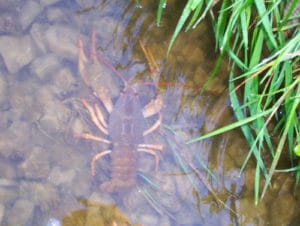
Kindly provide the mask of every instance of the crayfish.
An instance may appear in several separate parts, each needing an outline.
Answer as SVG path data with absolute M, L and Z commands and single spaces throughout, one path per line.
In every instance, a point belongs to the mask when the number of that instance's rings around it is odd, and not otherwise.
M 157 171 L 159 163 L 159 156 L 157 151 L 163 152 L 163 146 L 159 144 L 145 144 L 144 137 L 159 128 L 162 118 L 160 111 L 162 107 L 162 98 L 159 96 L 143 107 L 140 102 L 139 97 L 133 85 L 129 86 L 127 81 L 122 78 L 125 87 L 115 102 L 113 104 L 110 94 L 110 90 L 105 82 L 111 83 L 111 78 L 108 78 L 107 75 L 101 75 L 104 82 L 96 87 L 91 85 L 86 64 L 89 61 L 84 52 L 82 39 L 79 39 L 79 55 L 78 62 L 79 72 L 85 84 L 91 88 L 93 93 L 97 100 L 94 104 L 89 103 L 86 99 L 81 99 L 81 102 L 88 112 L 91 120 L 102 135 L 95 135 L 88 133 L 76 134 L 76 137 L 87 139 L 109 144 L 111 149 L 104 150 L 95 155 L 92 159 L 91 164 L 91 172 L 92 176 L 96 176 L 96 161 L 109 154 L 111 158 L 111 180 L 101 183 L 100 189 L 107 192 L 116 192 L 125 191 L 131 188 L 136 183 L 137 171 L 138 152 L 144 152 L 155 156 L 155 167 Z M 95 31 L 92 35 L 91 59 L 93 65 L 100 64 L 96 53 L 95 40 Z M 145 119 L 154 115 L 158 116 L 156 121 L 151 127 L 147 128 Z M 104 110 L 108 113 L 108 117 L 105 118 Z M 101 110 L 101 105 L 104 106 Z

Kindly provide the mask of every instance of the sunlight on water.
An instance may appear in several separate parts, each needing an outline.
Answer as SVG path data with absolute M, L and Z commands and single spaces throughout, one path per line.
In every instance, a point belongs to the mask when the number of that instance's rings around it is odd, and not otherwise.
M 52 226 L 81 225 L 242 225 L 264 225 L 279 222 L 284 225 L 292 219 L 292 213 L 280 218 L 276 217 L 269 218 L 270 213 L 286 208 L 297 209 L 297 204 L 290 191 L 292 186 L 290 177 L 277 177 L 278 181 L 286 180 L 285 187 L 273 186 L 270 196 L 279 196 L 275 199 L 267 198 L 256 207 L 253 206 L 253 181 L 255 166 L 251 161 L 244 172 L 239 172 L 248 148 L 238 130 L 213 138 L 187 145 L 187 141 L 234 121 L 227 92 L 227 70 L 225 62 L 213 82 L 201 96 L 200 91 L 211 73 L 217 56 L 208 22 L 193 31 L 181 34 L 167 58 L 166 50 L 178 17 L 181 1 L 169 1 L 159 28 L 155 24 L 157 6 L 148 1 L 100 1 L 22 0 L 0 1 L 0 130 L 0 225 Z M 153 131 L 146 131 L 153 126 Z

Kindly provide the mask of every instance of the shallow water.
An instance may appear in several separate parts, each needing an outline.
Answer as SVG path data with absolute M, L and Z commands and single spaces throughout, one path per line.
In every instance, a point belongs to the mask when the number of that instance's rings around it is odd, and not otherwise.
M 234 120 L 227 93 L 227 66 L 225 62 L 213 83 L 200 95 L 199 90 L 207 80 L 217 57 L 208 21 L 204 23 L 197 29 L 179 36 L 170 54 L 166 58 L 166 50 L 179 13 L 180 1 L 168 1 L 160 28 L 155 25 L 156 5 L 142 1 L 142 8 L 137 7 L 134 1 L 61 1 L 57 0 L 25 1 L 18 0 L 6 2 L 0 0 L 0 74 L 0 130 L 0 225 L 114 225 L 130 225 L 180 225 L 297 225 L 299 212 L 297 199 L 299 188 L 293 196 L 293 175 L 277 174 L 268 195 L 255 208 L 253 198 L 253 181 L 256 164 L 250 160 L 244 172 L 239 172 L 248 151 L 248 147 L 239 130 L 189 145 L 184 143 Z M 111 170 L 110 157 L 106 156 L 97 161 L 95 178 L 90 173 L 91 161 L 94 155 L 111 147 L 103 143 L 74 137 L 84 132 L 104 136 L 94 125 L 80 100 L 84 98 L 92 104 L 96 99 L 81 77 L 78 67 L 78 53 L 81 47 L 89 58 L 85 70 L 89 77 L 91 87 L 96 90 L 103 86 L 109 86 L 110 96 L 115 104 L 124 85 L 119 76 L 124 76 L 126 81 L 135 81 L 139 99 L 143 107 L 158 94 L 162 96 L 164 103 L 161 112 L 163 119 L 160 128 L 145 137 L 145 144 L 163 144 L 164 150 L 160 155 L 159 169 L 155 171 L 154 156 L 139 152 L 136 169 L 138 183 L 125 193 L 111 194 L 100 190 L 98 186 L 109 179 Z M 159 86 L 147 85 L 152 79 L 152 74 L 139 44 L 139 40 L 151 51 L 159 67 Z M 96 34 L 96 45 L 99 64 L 93 64 L 91 37 L 93 30 Z M 144 120 L 150 127 L 157 119 L 157 115 Z M 121 75 L 116 74 L 106 63 L 113 66 Z M 80 38 L 84 45 L 79 47 Z

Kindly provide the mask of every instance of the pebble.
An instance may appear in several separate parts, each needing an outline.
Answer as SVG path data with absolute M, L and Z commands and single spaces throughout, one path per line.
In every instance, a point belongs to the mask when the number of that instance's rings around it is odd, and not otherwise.
M 54 144 L 50 147 L 51 156 L 50 154 L 51 162 L 55 162 L 55 166 L 59 166 L 62 171 L 68 171 L 69 169 L 73 169 L 77 172 L 83 170 L 90 170 L 89 166 L 90 162 L 90 159 L 86 156 L 90 154 L 87 152 L 78 152 L 78 150 L 73 147 L 67 146 L 66 145 L 62 143 L 56 142 L 57 143 L 52 143 Z M 89 171 L 86 175 L 86 176 L 91 175 Z
M 9 210 L 7 221 L 8 221 L 8 225 L 32 225 L 34 206 L 33 202 L 30 201 L 25 199 L 20 199 L 16 201 L 10 211 Z
M 87 131 L 87 126 L 84 121 L 80 118 L 79 119 L 78 117 L 74 119 L 71 127 L 71 133 L 74 134 L 81 134 L 85 131 Z M 73 139 L 75 140 L 73 141 L 78 143 L 81 139 Z
M 115 203 L 114 199 L 108 194 L 106 193 L 94 192 L 90 195 L 89 199 L 90 201 L 100 203 L 104 205 L 114 205 Z
M 139 217 L 138 222 L 145 226 L 149 226 L 158 225 L 158 218 L 154 215 L 149 214 L 145 213 Z
M 0 203 L 10 202 L 15 199 L 16 199 L 18 195 L 17 191 L 17 187 L 9 186 L 2 186 L 1 184 L 0 189 Z
M 0 9 L 7 9 L 5 10 L 9 9 L 11 10 L 15 8 L 19 8 L 17 7 L 24 1 L 22 0 L 0 0 Z
M 38 2 L 32 0 L 30 1 L 25 1 L 25 2 L 21 9 L 20 14 L 20 20 L 23 30 L 26 30 L 36 17 L 41 13 L 42 9 L 42 8 Z
M 52 75 L 56 74 L 58 70 L 61 66 L 60 61 L 55 54 L 51 53 L 38 58 L 37 58 L 32 62 L 31 66 L 31 70 L 39 79 L 43 80 L 47 79 L 52 78 Z
M 142 192 L 141 192 L 137 189 L 132 189 L 123 199 L 124 206 L 128 209 L 134 210 L 132 209 L 137 209 L 142 206 L 145 206 L 147 204 Z
M 21 25 L 17 22 L 20 22 L 14 18 L 16 18 L 16 12 L 14 11 L 4 12 L 2 11 L 0 15 L 0 32 L 10 33 L 14 33 L 20 30 Z
M 102 17 L 101 20 L 97 21 L 94 25 L 95 29 L 97 33 L 97 38 L 101 38 L 101 40 L 105 43 L 103 43 L 104 45 L 108 45 L 112 38 L 113 37 L 115 36 L 115 29 L 118 24 L 118 20 L 117 22 L 113 17 Z M 104 33 L 103 31 L 103 27 L 105 27 L 107 28 Z M 116 56 L 119 57 L 120 57 L 120 55 Z M 113 59 L 115 59 L 114 57 Z
M 170 218 L 168 216 L 164 215 L 164 217 L 163 215 L 159 221 L 159 224 L 157 225 L 166 226 L 171 226 L 172 225 L 171 222 Z
M 4 74 L 0 72 L 0 109 L 1 109 L 6 106 L 7 100 L 7 82 L 5 76 L 4 78 Z
M 48 183 L 36 182 L 27 181 L 23 181 L 20 183 L 19 190 L 19 194 L 20 196 L 32 201 L 35 206 L 39 208 L 42 212 L 42 213 L 46 213 L 50 210 L 52 210 L 57 207 L 61 199 L 60 200 L 59 194 L 57 188 Z
M 44 7 L 45 6 L 49 6 L 59 2 L 61 0 L 40 0 L 40 4 Z
M 91 186 L 93 178 L 90 175 L 90 170 L 88 167 L 88 169 L 77 172 L 73 181 L 68 185 L 71 189 L 73 192 L 74 196 L 79 197 L 83 197 L 87 194 L 90 194 Z
M 51 51 L 61 57 L 69 60 L 75 62 L 77 61 L 78 53 L 77 55 L 78 49 L 77 44 L 79 35 L 79 31 L 77 31 L 67 26 L 59 25 L 52 25 L 47 31 L 46 29 L 45 36 L 47 45 L 50 50 Z
M 286 193 L 287 194 L 280 195 L 272 200 L 272 202 L 270 208 L 270 214 L 272 217 L 270 218 L 271 224 L 273 226 L 290 225 L 291 222 L 293 217 L 296 205 L 297 200 L 290 194 Z
M 34 23 L 31 28 L 30 30 L 30 34 L 33 40 L 35 45 L 36 45 L 38 50 L 42 53 L 46 54 L 48 52 L 46 40 L 45 36 L 45 32 L 49 27 L 49 25 L 37 23 Z
M 20 119 L 20 121 L 24 121 L 28 123 L 32 120 L 37 119 L 40 117 L 40 112 L 36 109 L 34 107 L 35 103 L 34 98 L 34 94 L 41 86 L 36 84 L 36 83 L 31 80 L 27 80 L 26 82 L 18 83 L 20 82 L 15 83 L 11 86 L 9 88 L 11 92 L 9 92 L 9 99 L 10 107 L 9 111 L 10 117 L 12 121 L 17 121 L 15 120 Z
M 95 0 L 88 0 L 84 1 L 80 0 L 76 0 L 76 2 L 80 7 L 84 8 L 88 8 L 94 6 L 95 6 Z
M 57 96 L 63 98 L 75 92 L 78 88 L 77 82 L 73 75 L 73 74 L 69 68 L 65 67 L 59 69 L 58 72 L 53 74 L 54 92 Z
M 174 178 L 176 182 L 177 186 L 177 194 L 181 199 L 185 199 L 190 198 L 190 195 L 187 194 L 192 193 L 193 187 L 189 180 L 189 178 L 184 176 L 178 175 L 180 176 L 174 176 Z M 191 179 L 191 176 L 190 177 Z
M 39 122 L 41 127 L 43 131 L 45 131 L 48 135 L 61 133 L 66 132 L 67 128 L 68 129 L 67 125 L 68 121 L 70 118 L 71 110 L 68 108 L 60 101 L 53 96 L 53 87 L 51 86 L 46 86 L 48 87 L 44 87 L 44 89 L 40 89 L 37 94 L 37 103 L 39 106 L 41 111 L 43 112 L 40 118 Z
M 66 18 L 66 12 L 61 9 L 57 8 L 50 8 L 47 12 L 47 16 L 48 20 L 52 22 L 57 21 L 64 20 L 62 19 Z
M 2 223 L 5 210 L 5 206 L 2 204 L 0 204 L 0 225 L 4 225 Z
M 255 225 L 265 225 L 265 221 L 268 213 L 265 203 L 261 202 L 256 206 L 254 206 L 254 202 L 253 197 L 249 196 L 251 197 L 245 197 L 240 199 L 239 201 L 239 205 L 237 209 L 238 211 L 238 216 L 240 217 L 240 221 L 239 224 L 242 225 L 253 225 L 253 222 L 255 222 Z
M 70 185 L 74 179 L 76 173 L 74 169 L 64 170 L 63 170 L 59 167 L 54 167 L 51 171 L 51 172 L 49 176 L 49 181 L 56 186 L 63 186 Z
M 13 166 L 12 162 L 5 160 L 1 158 L 0 161 L 0 186 L 2 185 L 1 181 L 5 179 L 14 179 L 18 176 L 17 175 L 14 165 Z
M 60 102 L 56 102 L 56 104 L 54 103 L 48 106 L 50 107 L 45 110 L 45 112 L 43 116 L 42 116 L 40 120 L 40 124 L 44 131 L 45 131 L 49 134 L 56 134 L 66 132 L 67 128 L 68 119 L 70 118 L 70 113 L 71 115 L 70 109 L 69 109 Z
M 19 172 L 19 175 L 26 178 L 27 179 L 33 179 L 35 180 L 48 178 L 48 177 L 50 173 L 50 167 L 48 159 L 49 158 L 47 150 L 43 148 L 36 146 L 38 147 L 34 147 L 32 151 L 28 157 L 22 162 L 18 168 Z
M 36 50 L 33 44 L 33 42 L 30 36 L 28 35 L 21 37 L 19 37 L 3 35 L 4 36 L 0 36 L 0 54 L 1 54 L 3 58 L 8 71 L 13 74 L 18 72 L 19 70 L 30 63 L 36 56 Z
M 10 128 L 1 133 L 0 140 L 0 156 L 6 159 L 14 160 L 18 160 L 22 159 L 26 156 L 28 149 L 29 145 L 28 142 L 30 134 L 30 128 L 28 123 L 19 121 L 16 121 L 11 124 Z

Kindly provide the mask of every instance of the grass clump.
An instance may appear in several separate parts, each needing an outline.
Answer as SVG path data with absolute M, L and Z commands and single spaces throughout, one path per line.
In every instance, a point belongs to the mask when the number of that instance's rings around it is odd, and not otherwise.
M 300 153 L 300 124 L 299 120 L 300 116 L 300 71 L 299 67 L 300 45 L 300 33 L 299 28 L 300 12 L 300 2 L 296 0 L 287 1 L 275 0 L 270 1 L 256 0 L 188 0 L 180 17 L 170 42 L 168 53 L 180 32 L 185 27 L 186 31 L 197 26 L 207 14 L 211 14 L 213 29 L 215 34 L 216 44 L 220 52 L 220 59 L 226 55 L 230 58 L 229 90 L 233 110 L 238 121 L 232 124 L 190 141 L 192 143 L 237 127 L 240 127 L 250 146 L 249 152 L 241 169 L 243 169 L 252 155 L 256 159 L 255 190 L 255 201 L 258 202 L 259 196 L 263 197 L 271 181 L 272 176 L 277 169 L 279 160 L 282 155 L 289 155 L 290 168 L 280 171 L 289 172 L 294 171 L 297 185 L 300 177 L 300 162 L 298 157 Z M 157 23 L 159 24 L 166 1 L 160 0 L 158 10 Z M 262 156 L 267 150 L 272 160 L 269 166 L 263 161 Z M 262 177 L 266 180 L 262 191 L 259 190 L 259 183 Z

